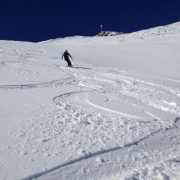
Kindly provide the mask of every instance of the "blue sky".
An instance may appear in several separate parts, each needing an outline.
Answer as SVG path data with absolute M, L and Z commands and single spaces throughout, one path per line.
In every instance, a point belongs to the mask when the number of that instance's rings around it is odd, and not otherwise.
M 180 21 L 180 0 L 104 0 L 0 0 L 0 40 L 6 40 L 35 41 L 40 41 L 54 38 L 78 35 L 92 36 L 98 33 L 100 28 L 100 24 L 103 24 L 104 30 L 108 30 L 126 32 L 131 32 L 139 30 Z

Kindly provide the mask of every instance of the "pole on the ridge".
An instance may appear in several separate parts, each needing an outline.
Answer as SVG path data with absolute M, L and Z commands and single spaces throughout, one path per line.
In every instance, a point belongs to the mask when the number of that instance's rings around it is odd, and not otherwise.
M 100 27 L 100 31 L 104 30 L 103 29 L 103 25 L 101 23 Z

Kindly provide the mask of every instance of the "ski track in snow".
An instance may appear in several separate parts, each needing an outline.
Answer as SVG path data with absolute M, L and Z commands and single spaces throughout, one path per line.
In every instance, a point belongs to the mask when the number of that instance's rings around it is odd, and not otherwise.
M 46 87 L 59 86 L 66 82 L 66 81 L 71 80 L 73 79 L 71 78 L 68 78 L 64 79 L 54 80 L 46 82 L 40 82 L 31 84 L 27 84 L 11 85 L 0 85 L 0 89 L 21 89 L 36 88 L 41 88 Z
M 87 96 L 85 99 L 87 103 L 96 108 L 101 109 L 105 111 L 115 113 L 123 117 L 123 116 L 129 118 L 138 119 L 142 119 L 142 117 L 139 117 L 128 114 L 123 113 L 118 111 L 112 110 L 108 108 L 106 108 L 102 106 L 100 106 L 91 102 L 90 101 Z
M 106 74 L 102 73 L 98 74 L 94 72 L 90 74 L 97 74 L 92 78 L 88 77 L 89 74 L 82 74 L 77 74 L 77 72 L 73 72 L 69 70 L 65 70 L 73 74 L 76 78 L 80 79 L 79 85 L 83 86 L 84 87 L 91 88 L 97 91 L 105 91 L 102 93 L 106 94 L 106 92 L 111 91 L 112 95 L 113 94 L 119 91 L 120 91 L 119 95 L 114 97 L 123 96 L 127 96 L 127 98 L 133 99 L 133 104 L 135 101 L 137 108 L 139 103 L 147 104 L 147 105 L 160 110 L 164 111 L 168 111 L 172 113 L 179 114 L 180 114 L 180 107 L 174 102 L 168 102 L 171 97 L 172 97 L 177 100 L 178 95 L 180 92 L 176 90 L 171 89 L 162 85 L 158 84 L 151 83 L 125 76 L 120 75 Z M 107 83 L 111 85 L 112 89 L 106 89 L 108 88 Z M 150 116 L 150 114 L 155 117 L 157 117 L 154 115 L 150 112 L 146 111 Z M 86 96 L 86 100 L 92 105 L 93 103 L 89 101 L 87 97 Z M 143 96 L 141 95 L 142 91 L 144 92 Z M 99 106 L 94 104 L 94 106 L 98 107 Z M 102 107 L 100 108 L 106 110 L 104 109 L 106 108 Z M 115 76 L 115 80 L 113 82 L 113 80 Z M 151 100 L 149 97 L 153 98 Z M 154 103 L 152 100 L 155 100 Z M 168 99 L 167 101 L 164 99 Z M 99 76 L 99 78 L 96 77 Z

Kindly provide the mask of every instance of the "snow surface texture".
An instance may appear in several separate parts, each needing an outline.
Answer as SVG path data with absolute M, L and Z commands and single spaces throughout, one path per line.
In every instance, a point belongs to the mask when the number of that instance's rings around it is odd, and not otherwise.
M 12 180 L 17 179 L 71 179 L 104 179 L 113 179 L 180 179 L 180 69 L 180 22 L 171 25 L 113 37 L 76 37 L 52 40 L 36 43 L 5 41 L 0 41 L 0 163 L 0 179 Z M 65 61 L 61 60 L 61 53 L 67 48 L 74 58 L 72 61 L 74 68 L 68 68 Z

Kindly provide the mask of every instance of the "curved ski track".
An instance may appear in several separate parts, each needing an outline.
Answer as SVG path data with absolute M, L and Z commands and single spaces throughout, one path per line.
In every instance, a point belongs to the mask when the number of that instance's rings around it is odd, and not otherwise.
M 80 71 L 76 69 L 72 68 L 73 69 L 60 67 L 64 72 L 69 73 L 77 79 L 79 83 L 78 85 L 83 88 L 82 93 L 88 89 L 92 89 L 92 92 L 95 92 L 100 95 L 107 96 L 108 99 L 123 99 L 126 103 L 126 101 L 138 109 L 140 109 L 150 116 L 160 121 L 162 120 L 158 116 L 146 109 L 144 109 L 144 105 L 162 111 L 169 112 L 175 114 L 180 115 L 180 108 L 177 103 L 172 101 L 168 103 L 169 99 L 175 99 L 179 98 L 178 94 L 180 94 L 180 92 L 164 86 L 160 84 L 157 84 L 136 79 L 127 76 L 116 74 L 109 73 L 105 73 L 100 70 L 96 69 L 87 69 Z M 118 114 L 124 116 L 131 118 L 140 119 L 143 117 L 134 116 L 110 109 L 92 102 L 88 97 L 88 91 L 87 95 L 83 98 L 86 103 L 96 108 L 109 112 Z M 78 91 L 71 94 L 82 94 Z

